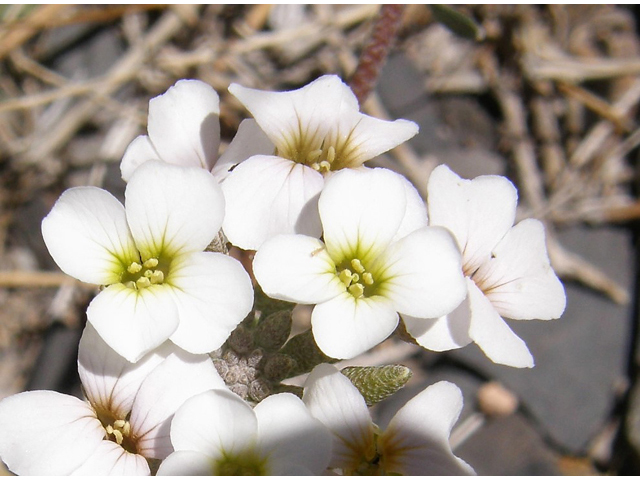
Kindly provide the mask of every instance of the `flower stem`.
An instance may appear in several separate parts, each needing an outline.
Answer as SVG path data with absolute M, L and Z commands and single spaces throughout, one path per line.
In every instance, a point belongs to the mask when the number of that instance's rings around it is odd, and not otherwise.
M 394 4 L 384 4 L 381 8 L 369 40 L 362 52 L 356 70 L 351 79 L 350 85 L 361 106 L 375 86 L 380 72 L 395 38 L 400 25 L 402 16 L 405 6 Z

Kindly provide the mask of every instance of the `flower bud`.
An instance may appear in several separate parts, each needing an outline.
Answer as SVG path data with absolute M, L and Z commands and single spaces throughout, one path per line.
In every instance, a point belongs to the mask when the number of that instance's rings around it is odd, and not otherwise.
M 262 368 L 265 377 L 272 381 L 277 382 L 286 378 L 295 366 L 295 361 L 290 356 L 282 354 L 274 354 L 266 359 L 263 369 Z
M 281 350 L 281 352 L 291 357 L 297 363 L 290 375 L 293 376 L 309 372 L 317 365 L 324 363 L 332 363 L 336 361 L 322 352 L 317 345 L 314 339 L 312 331 L 310 329 L 291 338 Z
M 248 353 L 252 350 L 254 346 L 254 342 L 252 334 L 248 329 L 241 324 L 231 333 L 227 341 L 229 346 L 236 352 L 242 354 Z
M 291 330 L 292 322 L 291 311 L 287 310 L 281 310 L 270 315 L 259 322 L 254 332 L 254 338 L 256 343 L 268 351 L 276 351 L 282 347 L 288 338 Z
M 405 385 L 412 375 L 411 370 L 407 367 L 400 365 L 387 365 L 383 366 L 346 367 L 341 370 L 341 373 L 351 380 L 354 386 L 356 386 L 364 398 L 369 407 L 392 395 Z

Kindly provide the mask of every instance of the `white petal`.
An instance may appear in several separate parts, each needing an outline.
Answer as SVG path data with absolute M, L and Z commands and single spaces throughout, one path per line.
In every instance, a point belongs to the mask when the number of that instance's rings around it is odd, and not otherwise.
M 209 476 L 214 474 L 213 467 L 213 463 L 212 459 L 203 453 L 191 451 L 177 451 L 168 456 L 161 464 L 157 473 L 158 476 Z
M 0 402 L 0 458 L 13 473 L 20 475 L 67 475 L 83 463 L 89 457 L 102 441 L 105 431 L 91 407 L 86 403 L 74 397 L 50 391 L 34 391 L 17 394 L 6 398 Z
M 103 285 L 118 282 L 120 275 L 132 261 L 138 261 L 138 254 L 126 222 L 125 211 L 121 203 L 107 191 L 93 187 L 77 187 L 65 191 L 58 200 L 49 214 L 42 221 L 42 233 L 49 252 L 64 272 L 84 282 Z
M 256 121 L 252 119 L 245 119 L 240 124 L 236 134 L 227 148 L 218 160 L 213 168 L 212 173 L 216 178 L 220 182 L 228 176 L 233 166 L 255 155 L 269 155 L 273 154 L 275 147 L 258 125 Z
M 208 353 L 218 348 L 225 342 L 229 335 L 251 310 L 253 303 L 253 290 L 250 278 L 240 263 L 233 258 L 219 253 L 201 252 L 182 256 L 175 261 L 166 283 L 172 285 L 172 293 L 177 306 L 180 323 L 176 331 L 169 338 L 182 348 L 192 353 Z
M 332 459 L 330 463 L 330 468 L 356 469 L 364 456 L 370 458 L 375 454 L 374 431 L 370 414 L 363 398 L 355 386 L 332 365 L 322 364 L 314 368 L 305 383 L 303 398 L 312 415 L 323 423 L 333 433 L 333 440 Z
M 412 317 L 404 314 L 402 316 L 407 332 L 414 338 L 419 345 L 427 349 L 440 352 L 460 348 L 472 342 L 472 340 L 469 336 L 469 316 L 467 303 L 463 302 L 456 310 L 450 314 L 442 317 L 428 319 Z M 457 311 L 464 312 L 466 309 L 466 314 L 457 315 Z M 458 320 L 459 316 L 463 317 Z
M 475 472 L 468 464 L 454 455 L 449 444 L 449 435 L 462 410 L 463 402 L 462 395 L 458 387 L 451 383 L 443 381 L 430 386 L 412 399 L 398 411 L 381 437 L 380 442 L 382 449 L 382 466 L 385 472 L 406 475 L 471 475 Z
M 220 141 L 219 110 L 219 98 L 214 89 L 205 83 L 197 80 L 180 80 L 165 93 L 150 100 L 149 106 L 148 130 L 150 139 L 160 156 L 165 162 L 188 167 L 201 167 L 210 172 L 216 159 Z
M 343 359 L 352 358 L 366 351 L 386 339 L 395 329 L 398 323 L 398 315 L 391 301 L 383 297 L 377 296 L 367 298 L 363 297 L 356 299 L 350 294 L 345 292 L 329 301 L 318 305 L 313 310 L 311 319 L 314 338 L 320 349 L 327 355 L 334 358 Z
M 87 323 L 79 344 L 78 365 L 79 374 L 85 395 L 95 409 L 110 412 L 116 418 L 124 419 L 129 415 L 135 397 L 142 382 L 153 369 L 158 365 L 171 353 L 178 348 L 170 342 L 166 342 L 158 348 L 147 354 L 136 363 L 130 363 L 107 345 L 98 334 L 91 324 Z
M 525 342 L 521 339 L 511 330 L 479 288 L 471 280 L 467 278 L 469 301 L 471 316 L 471 324 L 469 334 L 474 341 L 493 362 L 518 368 L 533 367 L 534 361 Z
M 428 205 L 430 224 L 443 226 L 449 229 L 456 238 L 462 252 L 465 271 L 470 275 L 490 256 L 491 251 L 514 223 L 517 200 L 517 191 L 509 180 L 500 176 L 480 176 L 471 181 L 462 179 L 444 165 L 440 165 L 432 172 L 428 184 Z
M 250 406 L 239 397 L 229 391 L 221 390 L 211 390 L 193 397 L 185 402 L 183 406 L 177 412 L 174 417 L 171 430 L 171 439 L 176 451 L 187 450 L 203 453 L 215 460 L 225 453 L 231 456 L 241 453 L 253 447 L 257 438 L 257 418 Z
M 314 149 L 319 148 L 330 129 L 335 127 L 336 119 L 344 103 L 347 109 L 358 111 L 357 101 L 349 88 L 336 75 L 326 75 L 295 91 L 283 92 L 270 92 L 251 89 L 235 84 L 230 85 L 229 90 L 251 113 L 262 129 L 280 151 L 287 151 L 292 146 L 306 141 Z
M 150 141 L 148 136 L 144 135 L 140 135 L 131 142 L 125 152 L 120 166 L 122 179 L 128 182 L 134 171 L 141 165 L 147 161 L 153 161 L 151 160 L 161 161 L 161 159 Z
M 405 214 L 399 227 L 397 232 L 392 241 L 396 241 L 421 228 L 428 226 L 427 208 L 422 198 L 416 189 L 406 178 L 401 176 L 405 190 L 406 204 Z
M 344 292 L 345 287 L 336 274 L 336 268 L 323 243 L 319 240 L 311 237 L 300 235 L 280 235 L 269 240 L 262 245 L 254 257 L 253 266 L 254 275 L 264 292 L 270 297 L 302 304 L 314 304 L 326 301 Z
M 269 462 L 275 476 L 280 471 L 286 470 L 289 465 L 301 465 L 318 476 L 328 467 L 332 442 L 330 433 L 321 422 L 312 417 L 302 401 L 294 395 L 289 393 L 282 393 L 267 397 L 254 408 L 258 423 L 258 434 L 259 450 L 269 457 Z
M 560 318 L 567 304 L 563 285 L 555 274 L 550 264 L 546 249 L 544 227 L 537 219 L 526 219 L 511 229 L 494 249 L 490 260 L 481 266 L 473 278 L 482 288 L 497 311 L 505 317 L 517 319 L 537 319 L 546 320 Z
M 226 387 L 208 355 L 192 355 L 185 352 L 180 352 L 171 355 L 154 370 L 148 376 L 142 384 L 135 399 L 130 419 L 132 434 L 138 437 L 138 452 L 147 458 L 163 459 L 173 451 L 170 439 L 170 425 L 174 414 L 183 404 L 188 399 L 198 394 L 211 389 L 222 389 Z
M 257 155 L 239 164 L 221 185 L 227 202 L 223 228 L 230 242 L 244 249 L 257 250 L 264 241 L 276 235 L 298 233 L 318 237 L 322 232 L 317 210 L 317 197 L 324 184 L 323 176 L 311 168 L 279 157 Z
M 275 476 L 308 476 L 319 475 L 305 466 L 298 464 L 278 464 L 273 466 L 271 471 L 268 475 Z M 326 473 L 322 473 L 323 475 Z
M 97 475 L 104 476 L 146 476 L 150 475 L 149 465 L 143 456 L 128 452 L 119 445 L 111 441 L 103 440 L 92 456 L 87 459 L 82 466 L 73 472 L 72 475 L 77 476 Z
M 163 285 L 155 285 L 138 290 L 134 290 L 121 284 L 115 284 L 108 287 L 97 295 L 90 304 L 87 310 L 87 317 L 98 333 L 107 344 L 119 354 L 131 362 L 136 362 L 146 354 L 166 341 L 177 328 L 179 320 L 176 306 L 171 295 L 169 286 Z
M 138 168 L 128 183 L 125 193 L 125 205 L 128 223 L 143 260 L 160 255 L 172 257 L 178 254 L 204 250 L 220 229 L 224 213 L 224 199 L 222 191 L 213 176 L 207 170 L 178 167 L 160 162 L 147 162 Z
M 335 117 L 336 126 L 333 127 L 330 143 L 334 143 L 332 140 L 334 136 L 343 137 L 346 141 L 343 154 L 338 148 L 338 158 L 343 155 L 348 158 L 348 167 L 360 166 L 365 162 L 403 143 L 416 135 L 419 129 L 416 123 L 406 120 L 387 121 L 365 115 L 347 105 L 343 104 L 341 110 Z M 340 139 L 336 144 L 341 145 Z
M 454 310 L 466 296 L 466 286 L 462 270 L 460 254 L 455 241 L 447 229 L 436 227 L 425 227 L 392 244 L 372 267 L 374 274 L 374 281 L 383 283 L 378 293 L 392 300 L 398 312 L 422 318 L 433 318 L 445 315 Z
M 377 169 L 342 170 L 331 176 L 326 183 L 319 200 L 318 205 L 324 231 L 324 239 L 331 257 L 338 262 L 347 257 L 357 256 L 365 266 L 385 250 L 398 231 L 406 212 L 407 197 L 404 182 L 398 174 L 386 169 Z

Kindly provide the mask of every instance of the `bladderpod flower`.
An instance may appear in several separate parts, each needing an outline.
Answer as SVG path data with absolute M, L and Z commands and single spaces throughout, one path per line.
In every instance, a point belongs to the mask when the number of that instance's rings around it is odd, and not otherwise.
M 468 291 L 466 302 L 448 316 L 429 321 L 403 316 L 408 331 L 423 347 L 438 351 L 454 349 L 474 341 L 493 362 L 516 367 L 532 367 L 534 363 L 528 347 L 509 327 L 502 317 L 518 320 L 538 319 L 547 320 L 559 318 L 565 309 L 566 299 L 563 286 L 550 265 L 546 249 L 544 227 L 539 220 L 526 219 L 514 226 L 518 192 L 509 180 L 500 176 L 481 176 L 471 180 L 462 179 L 444 165 L 433 170 L 428 185 L 428 207 L 430 224 L 448 228 L 456 238 L 461 249 L 463 268 Z
M 315 304 L 311 318 L 313 335 L 317 344 L 325 354 L 335 358 L 352 358 L 381 342 L 393 332 L 399 321 L 398 313 L 427 318 L 446 314 L 459 305 L 466 293 L 459 250 L 452 235 L 445 228 L 425 226 L 427 221 L 426 209 L 417 192 L 405 178 L 387 169 L 341 170 L 329 179 L 319 199 L 319 214 L 323 228 L 323 240 L 303 235 L 279 235 L 264 243 L 255 256 L 253 266 L 255 277 L 265 293 L 273 298 L 304 304 Z
M 51 255 L 64 272 L 82 281 L 105 287 L 93 300 L 87 310 L 88 320 L 111 347 L 133 363 L 168 339 L 191 353 L 206 353 L 220 347 L 231 332 L 252 308 L 253 292 L 249 277 L 238 261 L 223 254 L 203 251 L 219 231 L 224 213 L 224 199 L 219 185 L 210 173 L 201 169 L 179 167 L 151 160 L 138 168 L 126 186 L 124 206 L 107 191 L 93 187 L 76 187 L 64 192 L 42 224 L 43 237 Z
M 361 167 L 366 161 L 391 149 L 411 138 L 419 131 L 416 124 L 407 120 L 383 121 L 360 113 L 357 100 L 351 89 L 336 76 L 326 75 L 298 90 L 283 92 L 260 91 L 233 84 L 228 89 L 251 113 L 260 127 L 275 146 L 274 155 L 256 155 L 238 164 L 222 184 L 227 202 L 224 230 L 230 241 L 241 248 L 257 250 L 265 240 L 277 234 L 303 234 L 319 237 L 321 230 L 317 210 L 317 198 L 323 187 L 325 177 L 336 171 Z
M 171 440 L 176 451 L 167 457 L 158 470 L 158 475 L 317 475 L 323 472 L 328 463 L 331 447 L 331 435 L 321 423 L 312 417 L 301 400 L 292 394 L 284 393 L 269 396 L 252 409 L 243 399 L 228 391 L 212 390 L 195 396 L 187 401 L 176 413 L 171 426 Z
M 169 437 L 169 428 L 174 412 L 190 397 L 211 389 L 225 389 L 224 383 L 217 373 L 208 355 L 194 355 L 186 353 L 169 342 L 145 356 L 136 364 L 129 363 L 106 345 L 89 323 L 80 340 L 78 366 L 83 388 L 87 401 L 52 391 L 29 391 L 12 396 L 0 401 L 0 457 L 14 474 L 23 475 L 150 475 L 149 461 L 165 459 L 173 450 Z
M 451 383 L 442 381 L 430 386 L 412 399 L 399 410 L 383 432 L 373 422 L 363 397 L 354 385 L 332 365 L 322 364 L 314 368 L 305 383 L 303 399 L 314 417 L 320 420 L 333 434 L 333 448 L 329 467 L 345 475 L 468 475 L 476 473 L 468 464 L 453 454 L 449 442 L 449 435 L 462 410 L 463 402 L 462 395 L 458 387 Z
M 273 145 L 252 119 L 243 121 L 234 139 L 225 152 L 218 158 L 218 153 L 220 145 L 219 98 L 213 87 L 199 80 L 185 79 L 177 82 L 164 93 L 150 100 L 148 119 L 148 135 L 141 135 L 132 141 L 125 152 L 121 164 L 121 173 L 124 180 L 128 182 L 137 167 L 149 160 L 157 160 L 180 166 L 202 168 L 213 173 L 219 181 L 228 175 L 229 167 L 253 155 L 260 153 L 268 153 L 273 150 Z

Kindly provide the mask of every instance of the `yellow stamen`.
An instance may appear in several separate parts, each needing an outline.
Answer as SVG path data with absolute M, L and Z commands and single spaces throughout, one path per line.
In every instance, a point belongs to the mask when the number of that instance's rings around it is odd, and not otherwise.
M 316 150 L 314 150 L 308 153 L 307 158 L 307 163 L 315 162 L 315 160 L 319 158 L 321 156 L 322 152 L 321 148 Z
M 348 287 L 348 289 L 349 293 L 353 295 L 356 298 L 360 298 L 363 296 L 364 292 L 364 288 L 361 284 L 357 283 L 355 283 Z
M 332 146 L 331 145 L 328 149 L 327 154 L 327 160 L 329 163 L 333 163 L 334 159 L 335 161 L 336 152 L 334 147 Z
M 345 269 L 341 271 L 339 275 L 339 279 L 348 287 L 351 283 L 353 278 L 353 275 L 351 271 L 347 269 Z
M 122 444 L 124 437 L 121 431 L 116 429 L 112 432 L 115 438 L 117 444 L 120 445 Z
M 143 265 L 146 268 L 155 268 L 158 264 L 158 260 L 155 258 L 150 258 L 144 262 Z
M 140 277 L 136 282 L 137 287 L 139 288 L 143 288 L 147 287 L 151 285 L 149 278 L 145 277 Z
M 132 274 L 134 274 L 139 272 L 142 270 L 142 266 L 138 263 L 137 262 L 133 262 L 127 269 L 128 272 Z
M 360 260 L 356 258 L 355 257 L 352 261 L 351 259 L 351 265 L 354 270 L 358 273 L 362 274 L 362 273 L 366 271 Z
M 162 283 L 164 279 L 164 275 L 162 271 L 158 270 L 155 271 L 154 270 L 150 277 L 150 280 L 152 284 L 160 284 Z

